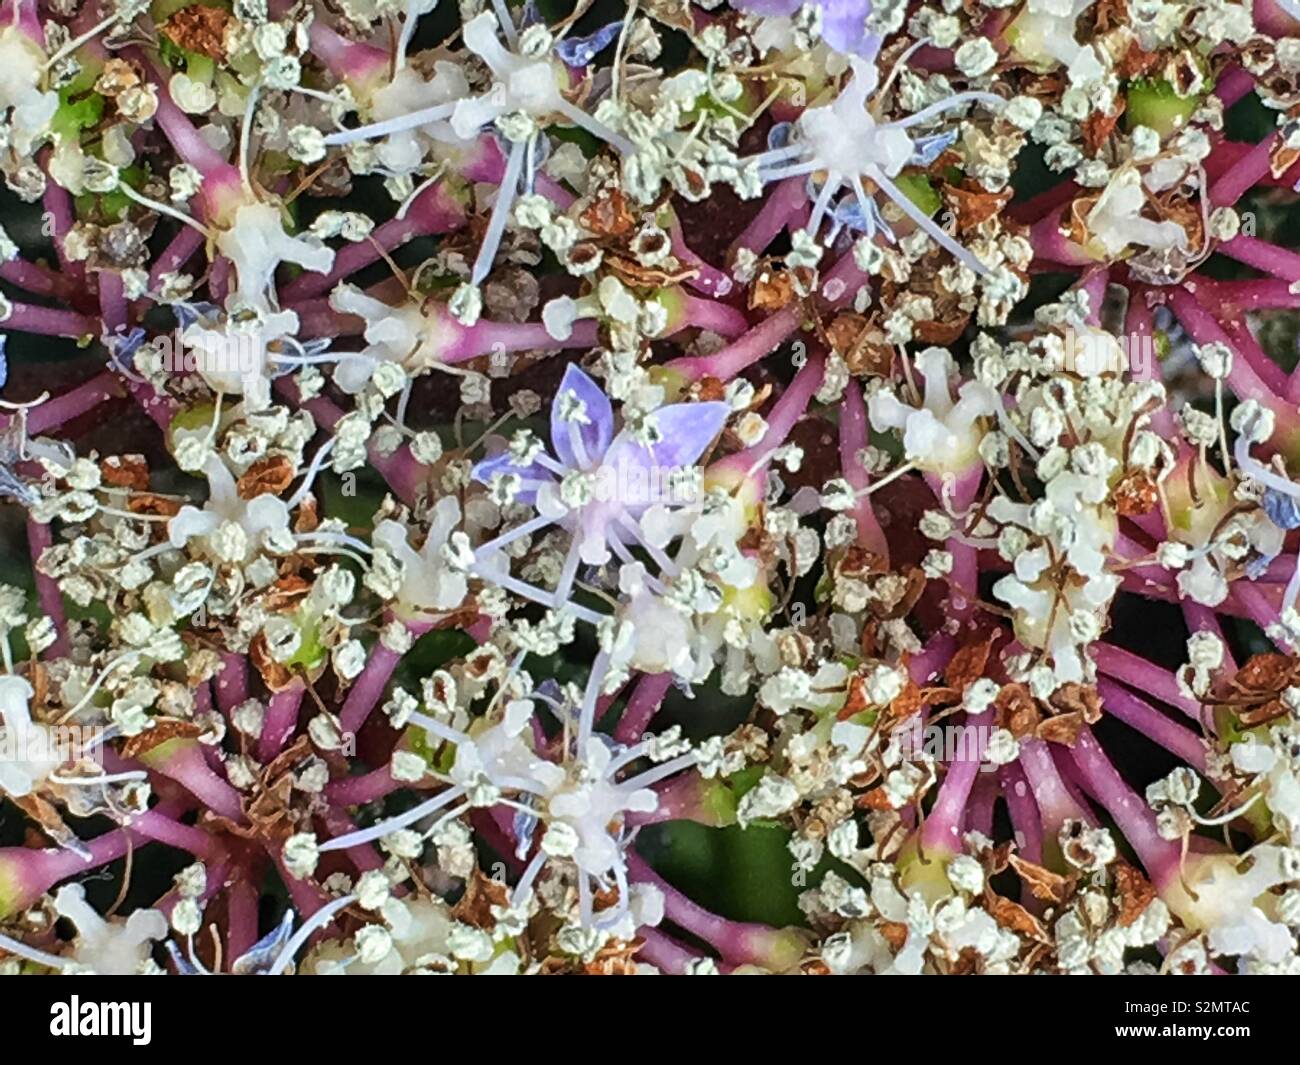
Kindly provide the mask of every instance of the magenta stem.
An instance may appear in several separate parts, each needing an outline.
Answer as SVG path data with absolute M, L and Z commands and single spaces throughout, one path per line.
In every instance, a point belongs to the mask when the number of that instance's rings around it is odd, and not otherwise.
M 949 855 L 961 853 L 961 827 L 964 822 L 967 804 L 982 763 L 982 755 L 986 740 L 984 734 L 992 725 L 992 710 L 976 715 L 968 715 L 964 729 L 977 729 L 975 745 L 965 742 L 958 743 L 957 755 L 950 765 L 942 783 L 935 803 L 925 820 L 920 837 L 922 848 L 928 855 L 933 852 Z
M 1169 293 L 1170 307 L 1196 343 L 1202 345 L 1219 342 L 1236 351 L 1236 347 L 1215 318 L 1199 301 L 1187 285 L 1172 288 Z M 1279 399 L 1279 389 L 1285 389 L 1286 380 L 1279 367 L 1270 363 L 1278 379 L 1278 390 L 1261 378 L 1257 369 L 1242 357 L 1235 357 L 1226 381 L 1239 399 L 1252 398 L 1279 413 L 1279 420 L 1287 424 L 1294 423 L 1294 411 L 1287 411 Z
M 1239 66 L 1233 66 L 1222 73 L 1217 81 L 1214 92 L 1223 102 L 1225 108 L 1230 107 L 1254 90 L 1255 83 L 1254 78 Z
M 221 656 L 221 668 L 216 677 L 216 699 L 218 707 L 228 717 L 234 709 L 249 698 L 249 664 L 246 655 L 224 652 Z
M 51 235 L 62 272 L 70 278 L 79 286 L 85 282 L 85 268 L 83 263 L 68 260 L 64 248 L 64 242 L 76 219 L 72 199 L 68 191 L 53 180 L 47 180 L 43 196 L 44 211 L 51 228 Z
M 27 428 L 30 435 L 41 435 L 61 426 L 120 394 L 120 385 L 117 377 L 110 371 L 105 371 L 59 396 L 45 401 L 27 414 Z
M 21 259 L 13 259 L 0 265 L 0 278 L 35 295 L 49 297 L 56 295 L 60 287 L 59 278 L 44 267 Z
M 707 376 L 726 381 L 775 350 L 800 328 L 804 314 L 802 306 L 796 301 L 775 313 L 712 355 L 678 358 L 666 364 L 668 368 L 682 374 L 690 380 L 697 381 Z M 831 303 L 842 302 L 844 292 L 851 294 L 865 279 L 850 253 L 842 257 L 826 276 L 823 286 L 843 287 L 843 293 Z
M 860 386 L 856 380 L 849 380 L 840 408 L 839 437 L 840 462 L 843 476 L 856 493 L 864 492 L 870 486 L 870 477 L 859 458 L 869 441 L 867 413 Z M 859 495 L 849 512 L 856 521 L 858 544 L 881 558 L 883 565 L 888 566 L 889 552 L 887 540 L 876 516 L 869 496 Z
M 791 220 L 806 204 L 805 178 L 795 177 L 782 180 L 766 195 L 762 208 L 731 246 L 731 256 L 742 250 L 760 253 L 784 230 Z
M 354 734 L 359 731 L 383 696 L 386 686 L 402 656 L 385 646 L 382 641 L 377 641 L 373 648 L 366 665 L 350 689 L 340 712 L 340 721 L 345 732 Z M 408 630 L 415 639 L 432 629 L 432 622 L 426 619 L 407 621 Z
M 186 851 L 201 859 L 210 860 L 222 851 L 213 836 L 202 830 L 179 822 L 151 810 L 132 819 L 130 829 L 144 838 Z
M 1173 673 L 1129 651 L 1109 643 L 1098 641 L 1091 645 L 1090 652 L 1099 671 L 1180 710 L 1194 720 L 1200 721 L 1201 706 L 1183 694 Z
M 1055 840 L 1063 824 L 1070 819 L 1094 826 L 1096 820 L 1090 811 L 1077 801 L 1062 778 L 1046 742 L 1035 738 L 1025 737 L 1020 740 L 1020 757 L 1018 763 L 1028 784 L 1039 815 L 1044 837 L 1051 840 Z
M 452 232 L 464 226 L 466 219 L 464 206 L 453 197 L 440 181 L 416 197 L 403 218 L 394 218 L 377 227 L 366 240 L 347 244 L 336 253 L 333 269 L 327 274 L 304 273 L 283 287 L 282 298 L 285 303 L 315 298 L 333 289 L 337 283 L 415 238 Z
M 564 341 L 556 341 L 541 323 L 515 323 L 481 320 L 471 327 L 461 326 L 448 316 L 433 328 L 455 327 L 458 337 L 447 346 L 442 355 L 443 361 L 450 364 L 459 363 L 490 354 L 546 349 L 591 348 L 597 344 L 599 323 L 594 319 L 585 319 L 574 322 L 571 335 Z
M 731 921 L 705 910 L 663 879 L 635 851 L 628 851 L 627 864 L 632 881 L 652 884 L 664 894 L 665 914 L 673 923 L 712 946 L 726 961 L 736 964 L 770 965 L 786 944 L 781 941 L 786 938 L 777 930 L 763 924 Z
M 685 282 L 690 287 L 711 297 L 722 297 L 730 293 L 733 287 L 732 279 L 724 272 L 707 263 L 688 247 L 681 229 L 680 221 L 674 215 L 669 227 L 672 254 L 681 264 L 696 271 L 696 275 Z
M 614 737 L 619 743 L 632 744 L 639 742 L 647 732 L 654 717 L 660 708 L 664 699 L 672 684 L 672 673 L 642 674 L 632 693 L 623 714 L 614 730 Z
M 1227 169 L 1209 188 L 1210 204 L 1215 207 L 1231 206 L 1260 181 L 1271 174 L 1271 156 L 1279 135 L 1275 132 L 1253 147 Z
M 336 32 L 318 17 L 312 22 L 309 32 L 309 41 L 312 54 L 320 58 L 336 77 L 361 80 L 377 74 L 389 65 L 390 59 L 388 52 L 365 43 L 351 41 Z
M 167 78 L 149 63 L 148 69 L 156 85 L 158 102 L 155 118 L 160 128 L 183 162 L 195 167 L 204 177 L 204 184 L 213 179 L 239 180 L 238 170 L 206 141 L 186 114 L 175 103 L 169 94 Z
M 205 758 L 198 741 L 177 740 L 175 749 L 156 761 L 144 755 L 143 760 L 146 765 L 179 784 L 204 803 L 208 808 L 226 818 L 235 821 L 243 821 L 243 804 L 241 794 L 214 771 Z
M 982 775 L 977 778 L 972 788 L 969 802 L 967 806 L 964 830 L 977 832 L 992 839 L 996 800 L 998 799 L 998 786 L 992 775 Z
M 272 760 L 285 746 L 297 727 L 300 707 L 305 691 L 301 683 L 295 682 L 292 686 L 273 694 L 269 701 L 258 748 L 258 759 L 264 764 Z
M 652 927 L 643 927 L 637 930 L 637 935 L 644 943 L 637 952 L 637 957 L 668 975 L 681 975 L 688 971 L 688 966 L 701 959 L 702 955 L 695 953 L 666 934 Z
M 1155 814 L 1142 798 L 1123 779 L 1104 752 L 1089 729 L 1083 729 L 1069 754 L 1083 782 L 1092 797 L 1106 809 L 1138 856 L 1148 875 L 1159 890 L 1164 890 L 1178 875 L 1180 852 L 1178 845 L 1161 837 L 1158 832 Z
M 1030 862 L 1041 864 L 1043 859 L 1043 822 L 1031 787 L 1020 764 L 1013 762 L 999 768 L 998 779 L 1003 797 L 1006 802 L 1018 853 Z
M 150 271 L 150 289 L 156 291 L 160 286 L 162 277 L 167 274 L 178 272 L 205 244 L 205 236 L 192 226 L 184 224 L 164 249 Z
M 1237 261 L 1253 267 L 1274 277 L 1293 283 L 1300 278 L 1300 254 L 1251 236 L 1240 235 L 1218 245 L 1217 251 Z
M 754 467 L 766 468 L 770 461 L 772 452 L 785 444 L 797 423 L 804 417 L 824 378 L 825 361 L 820 354 L 811 354 L 790 383 L 778 398 L 766 416 L 767 430 L 761 439 L 750 447 L 719 460 L 716 465 L 748 474 Z
M 389 766 L 385 766 L 370 772 L 333 781 L 326 786 L 324 794 L 330 804 L 342 806 L 354 806 L 377 801 L 406 786 L 392 778 Z
M 97 275 L 101 322 L 105 333 L 116 333 L 128 325 L 128 305 L 124 292 L 124 286 L 120 274 L 110 270 L 102 270 Z
M 54 544 L 50 525 L 36 522 L 29 517 L 26 522 L 27 536 L 34 578 L 42 613 L 52 621 L 56 632 L 56 639 L 47 650 L 48 657 L 57 658 L 67 655 L 69 646 L 67 624 L 62 595 L 56 580 L 41 572 L 38 563 L 42 553 Z
M 1133 693 L 1113 682 L 1103 678 L 1098 680 L 1098 688 L 1106 712 L 1176 755 L 1203 774 L 1207 773 L 1206 765 L 1207 753 L 1206 746 L 1198 734 L 1169 718 Z
M 749 327 L 748 320 L 743 313 L 727 304 L 686 294 L 683 317 L 679 327 L 691 327 L 710 331 L 728 340 L 735 339 L 744 333 Z
M 43 307 L 12 301 L 10 314 L 0 322 L 0 327 L 7 331 L 18 331 L 51 336 L 79 338 L 98 334 L 98 329 L 93 319 L 77 312 L 58 308 Z
M 384 864 L 372 844 L 359 844 L 342 850 L 359 872 L 366 872 L 381 868 Z M 325 811 L 322 815 L 322 819 L 332 838 L 345 836 L 358 830 L 356 824 L 342 809 L 333 808 Z
M 373 443 L 368 450 L 369 462 L 385 480 L 398 498 L 409 505 L 413 505 L 425 476 L 425 470 L 411 455 L 408 447 L 404 446 L 393 454 L 383 455 Z M 297 404 L 309 412 L 320 427 L 328 431 L 343 417 L 343 411 L 327 397 L 319 397 L 302 404 L 296 386 L 289 377 L 280 377 L 274 383 L 274 389 L 291 402 Z
M 61 880 L 89 872 L 122 857 L 131 846 L 138 846 L 151 840 L 142 833 L 138 818 L 131 828 L 112 830 L 83 845 L 88 858 L 67 849 L 56 848 L 36 849 L 21 847 L 0 848 L 0 917 L 6 917 L 30 906 Z M 141 817 L 171 818 L 184 811 L 184 804 L 164 800 Z
M 226 894 L 227 916 L 226 963 L 228 971 L 233 962 L 247 953 L 258 941 L 258 913 L 260 901 L 258 889 L 252 881 L 241 876 L 235 879 L 229 886 Z

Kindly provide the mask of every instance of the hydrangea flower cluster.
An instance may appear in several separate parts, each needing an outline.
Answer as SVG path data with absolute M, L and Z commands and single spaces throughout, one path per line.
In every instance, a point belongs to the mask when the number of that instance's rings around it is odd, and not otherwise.
M 1300 251 L 1284 246 L 1300 193 L 1300 17 L 1275 0 L 732 0 L 562 4 L 505 0 L 5 0 L 0 5 L 0 512 L 23 560 L 0 586 L 0 972 L 235 974 L 945 974 L 1300 973 Z

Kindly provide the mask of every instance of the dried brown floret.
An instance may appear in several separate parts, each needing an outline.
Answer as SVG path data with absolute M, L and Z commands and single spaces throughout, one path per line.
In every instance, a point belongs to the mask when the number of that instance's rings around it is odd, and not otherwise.
M 219 7 L 194 4 L 176 12 L 159 27 L 159 32 L 177 46 L 216 60 L 225 60 L 224 40 L 226 28 L 233 18 L 230 12 Z
M 1149 880 L 1138 870 L 1121 859 L 1117 859 L 1112 868 L 1115 880 L 1116 892 L 1120 901 L 1120 910 L 1118 922 L 1121 927 L 1128 927 L 1136 921 L 1156 897 L 1156 890 Z
M 100 472 L 104 483 L 110 487 L 128 489 L 132 491 L 146 491 L 149 486 L 149 472 L 147 462 L 141 454 L 114 455 L 104 458 L 100 464 Z
M 237 492 L 241 499 L 251 500 L 265 494 L 280 495 L 292 482 L 295 476 L 294 466 L 285 455 L 268 455 L 252 464 L 237 482 Z

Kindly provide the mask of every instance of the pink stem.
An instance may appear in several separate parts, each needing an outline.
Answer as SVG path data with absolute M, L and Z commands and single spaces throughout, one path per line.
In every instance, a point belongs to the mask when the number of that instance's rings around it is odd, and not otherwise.
M 1213 183 L 1209 190 L 1210 203 L 1215 207 L 1229 206 L 1234 204 L 1257 183 L 1271 174 L 1271 156 L 1279 134 L 1275 132 L 1250 149 Z
M 856 493 L 864 492 L 870 486 L 870 477 L 858 456 L 866 447 L 869 441 L 866 408 L 858 382 L 850 379 L 841 404 L 839 427 L 840 431 L 839 446 L 842 475 Z M 880 557 L 884 565 L 888 566 L 889 550 L 886 538 L 876 516 L 869 496 L 859 495 L 849 513 L 856 520 L 858 544 Z
M 269 702 L 258 747 L 258 759 L 264 764 L 272 760 L 285 746 L 297 727 L 300 707 L 305 691 L 303 684 L 295 682 L 292 686 L 273 694 Z
M 0 326 L 7 331 L 18 331 L 44 335 L 75 338 L 97 335 L 99 331 L 94 320 L 87 316 L 71 310 L 43 307 L 12 301 L 10 314 L 0 322 Z
M 1239 235 L 1218 245 L 1217 251 L 1237 261 L 1253 267 L 1274 277 L 1293 283 L 1300 278 L 1300 254 L 1248 235 Z
M 141 757 L 143 764 L 178 783 L 206 805 L 211 810 L 232 821 L 243 821 L 243 796 L 209 766 L 197 741 L 177 740 L 171 747 L 165 748 L 162 758 L 151 758 L 148 754 Z
M 343 806 L 354 806 L 376 801 L 406 786 L 392 778 L 389 767 L 385 766 L 370 772 L 333 781 L 326 786 L 324 795 L 331 804 Z
M 171 818 L 184 811 L 185 805 L 165 800 L 139 817 L 130 828 L 110 831 L 85 844 L 84 849 L 88 857 L 67 849 L 56 848 L 36 849 L 21 847 L 0 848 L 0 917 L 7 917 L 34 904 L 41 896 L 62 880 L 89 872 L 122 857 L 130 847 L 151 841 L 141 830 L 140 821 L 153 815 L 158 818 Z
M 667 367 L 695 382 L 707 376 L 727 381 L 775 350 L 801 327 L 804 316 L 803 308 L 797 301 L 778 311 L 728 345 L 711 355 L 679 358 L 668 363 Z M 858 270 L 851 253 L 844 255 L 825 277 L 823 288 L 841 289 L 836 298 L 829 300 L 833 306 L 851 297 L 855 288 L 865 280 L 865 275 Z
M 1045 741 L 1027 737 L 1021 739 L 1019 764 L 1029 785 L 1038 810 L 1045 839 L 1055 840 L 1062 825 L 1070 819 L 1092 825 L 1096 823 L 1095 817 L 1075 799 L 1061 776 Z
M 1125 683 L 1181 711 L 1194 720 L 1200 721 L 1201 706 L 1183 694 L 1173 673 L 1129 651 L 1109 643 L 1099 641 L 1091 645 L 1091 654 L 1100 672 Z
M 672 684 L 672 673 L 645 674 L 640 678 L 614 731 L 614 738 L 622 744 L 635 744 L 645 735 Z
M 28 541 L 33 573 L 41 609 L 44 615 L 50 619 L 55 628 L 56 639 L 47 650 L 49 657 L 59 658 L 67 655 L 69 646 L 67 624 L 62 595 L 56 580 L 41 572 L 37 564 L 43 552 L 54 544 L 50 525 L 38 523 L 28 517 L 26 524 Z
M 27 414 L 27 427 L 29 434 L 34 436 L 46 433 L 78 417 L 120 394 L 120 385 L 117 377 L 110 371 L 104 371 L 66 393 L 45 401 Z
M 977 729 L 975 744 L 961 743 L 956 757 L 949 767 L 934 805 L 924 823 L 920 839 L 923 850 L 929 855 L 933 852 L 949 855 L 959 854 L 961 850 L 960 835 L 970 794 L 980 770 L 985 739 L 983 734 L 992 724 L 992 710 L 968 717 L 963 729 Z
M 780 395 L 766 416 L 767 430 L 761 439 L 750 447 L 719 460 L 716 465 L 745 473 L 756 467 L 765 468 L 770 463 L 772 452 L 784 445 L 796 424 L 803 418 L 816 393 L 821 387 L 825 371 L 825 361 L 819 353 L 809 357 L 789 385 Z
M 78 286 L 85 285 L 85 267 L 83 263 L 69 260 L 64 250 L 64 242 L 76 221 L 74 208 L 71 196 L 63 187 L 53 180 L 47 180 L 43 196 L 43 204 L 45 216 L 51 227 L 51 234 L 62 273 L 71 278 Z
M 1239 66 L 1233 66 L 1221 74 L 1215 87 L 1214 94 L 1222 100 L 1225 108 L 1230 107 L 1252 91 L 1255 83 L 1253 77 Z
M 160 286 L 162 277 L 167 274 L 177 272 L 205 245 L 204 235 L 191 226 L 183 225 L 165 248 L 150 270 L 150 289 L 156 291 Z
M 981 775 L 976 781 L 972 789 L 966 812 L 964 830 L 977 832 L 992 839 L 996 802 L 999 796 L 997 784 L 991 776 Z
M 409 449 L 404 446 L 390 456 L 383 454 L 372 444 L 368 452 L 370 463 L 386 481 L 398 498 L 409 505 L 414 504 L 418 490 L 425 477 L 425 470 L 411 455 Z M 328 398 L 320 397 L 301 404 L 302 408 L 308 411 L 321 428 L 329 430 L 343 417 L 343 411 Z M 287 376 L 275 380 L 274 389 L 293 403 L 300 403 L 296 385 Z
M 1098 689 L 1106 712 L 1176 755 L 1203 774 L 1206 774 L 1207 748 L 1199 735 L 1169 718 L 1127 689 L 1103 678 L 1098 681 Z
M 55 296 L 60 287 L 60 278 L 42 266 L 19 259 L 13 259 L 0 265 L 0 278 L 35 295 L 49 297 Z
M 226 894 L 227 914 L 226 962 L 228 967 L 250 950 L 258 940 L 258 912 L 260 899 L 258 890 L 254 883 L 240 876 L 230 884 Z
M 671 975 L 682 975 L 687 971 L 690 964 L 701 959 L 702 955 L 695 953 L 666 934 L 650 927 L 641 927 L 636 934 L 644 943 L 637 953 L 637 957 L 654 966 L 664 973 Z
M 768 965 L 789 946 L 784 941 L 789 938 L 778 930 L 762 924 L 731 921 L 705 910 L 663 879 L 633 850 L 627 853 L 627 866 L 633 881 L 652 884 L 664 894 L 666 914 L 673 923 L 714 947 L 725 960 L 734 964 Z
M 328 274 L 304 273 L 284 286 L 281 295 L 285 303 L 311 299 L 330 291 L 342 280 L 373 263 L 386 254 L 416 238 L 451 232 L 464 226 L 466 219 L 464 206 L 446 191 L 445 184 L 440 182 L 421 193 L 412 203 L 404 217 L 391 219 L 376 228 L 368 239 L 347 245 L 337 252 L 333 268 Z
M 1031 787 L 1020 764 L 1011 763 L 1000 767 L 998 777 L 1002 793 L 1007 805 L 1018 853 L 1031 862 L 1041 863 L 1043 858 L 1043 822 Z
M 1084 729 L 1070 752 L 1070 756 L 1080 775 L 1081 780 L 1094 799 L 1104 806 L 1136 853 L 1156 887 L 1163 891 L 1178 875 L 1180 850 L 1177 844 L 1164 839 L 1159 835 L 1154 812 L 1120 775 L 1097 742 L 1090 730 Z
M 1197 344 L 1222 343 L 1235 351 L 1235 347 L 1216 319 L 1198 300 L 1188 286 L 1178 286 L 1170 290 L 1169 297 L 1171 309 Z M 1285 410 L 1276 390 L 1259 375 L 1256 368 L 1241 357 L 1233 358 L 1227 382 L 1235 394 L 1241 399 L 1252 398 L 1278 412 L 1280 421 L 1289 424 L 1294 421 L 1294 412 Z M 1279 387 L 1284 389 L 1286 381 L 1279 368 L 1270 363 L 1280 379 Z
M 234 709 L 249 698 L 249 664 L 246 655 L 224 652 L 221 656 L 221 668 L 216 677 L 216 695 L 217 705 L 228 718 Z
M 672 252 L 675 258 L 683 265 L 696 271 L 696 275 L 685 282 L 690 287 L 711 297 L 723 297 L 729 294 L 733 287 L 732 279 L 724 272 L 710 265 L 692 251 L 686 244 L 679 220 L 674 215 L 669 227 Z
M 154 809 L 132 819 L 130 826 L 132 831 L 147 839 L 186 851 L 201 859 L 210 860 L 222 851 L 215 838 L 201 829 L 189 826 L 160 814 Z
M 366 872 L 381 868 L 384 864 L 373 845 L 369 844 L 359 844 L 342 851 L 360 872 Z M 355 822 L 341 809 L 334 808 L 325 811 L 321 817 L 332 838 L 345 836 L 357 830 Z
M 742 249 L 760 253 L 784 230 L 794 214 L 806 204 L 805 177 L 793 177 L 779 182 L 766 196 L 762 208 L 731 246 L 731 257 Z
M 359 731 L 383 696 L 386 686 L 402 656 L 387 647 L 380 641 L 375 644 L 366 665 L 349 691 L 340 713 L 340 721 L 345 732 L 354 734 Z M 433 626 L 427 619 L 408 623 L 413 636 L 423 635 Z
M 687 295 L 680 327 L 690 327 L 711 331 L 728 340 L 734 339 L 744 333 L 748 328 L 748 321 L 744 314 L 725 303 Z

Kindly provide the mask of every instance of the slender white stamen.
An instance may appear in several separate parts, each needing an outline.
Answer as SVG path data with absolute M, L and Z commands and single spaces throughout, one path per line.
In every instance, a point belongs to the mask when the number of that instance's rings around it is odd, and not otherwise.
M 484 559 L 490 554 L 553 523 L 553 519 L 545 516 L 537 516 L 488 541 L 475 550 L 475 560 Z
M 379 822 L 371 827 L 346 834 L 319 844 L 318 851 L 324 853 L 349 848 L 383 838 L 402 828 L 436 812 L 462 796 L 466 789 L 458 786 L 443 792 L 403 813 Z
M 1005 102 L 1002 98 L 992 93 L 973 91 L 960 93 L 931 105 L 890 125 L 902 128 L 909 128 L 952 110 L 977 102 L 985 103 L 994 106 L 1001 107 Z
M 28 946 L 19 941 L 0 933 L 0 950 L 34 963 L 58 969 L 63 969 L 74 963 L 69 959 L 63 958 Z
M 302 924 L 286 944 L 268 970 L 268 975 L 280 975 L 292 962 L 295 955 L 313 933 L 327 926 L 336 914 L 358 900 L 355 895 L 347 895 L 324 905 Z
M 622 154 L 632 154 L 636 148 L 629 139 L 616 132 L 568 101 L 562 99 L 557 102 L 558 112 L 578 126 L 586 130 L 599 139 L 611 145 Z
M 318 449 L 305 475 L 302 483 L 293 495 L 286 503 L 286 509 L 291 510 L 301 504 L 308 494 L 325 460 L 333 449 L 335 441 L 331 439 Z
M 139 658 L 144 652 L 137 650 L 130 650 L 115 658 L 106 666 L 94 680 L 90 687 L 73 707 L 63 713 L 58 720 L 61 723 L 76 715 L 88 705 L 106 679 L 123 663 Z
M 892 201 L 922 229 L 943 247 L 978 274 L 987 275 L 990 271 L 973 254 L 950 236 L 927 215 L 895 184 L 874 166 L 868 169 L 868 174 L 881 188 Z
M 696 764 L 697 755 L 692 751 L 672 759 L 622 783 L 620 787 L 630 791 L 641 790 Z
M 530 895 L 532 886 L 545 864 L 547 859 L 546 854 L 539 850 L 530 861 L 515 888 L 512 897 L 512 906 L 519 906 Z
M 451 117 L 458 102 L 450 102 L 433 106 L 378 122 L 351 129 L 345 129 L 325 137 L 323 142 L 327 147 L 344 145 L 362 140 L 377 139 Z
M 61 785 L 70 786 L 85 786 L 104 785 L 132 781 L 143 780 L 149 778 L 147 772 L 139 770 L 85 777 L 66 777 L 56 773 L 50 773 L 47 779 Z
M 123 179 L 118 185 L 116 191 L 120 191 L 123 195 L 144 207 L 168 216 L 192 227 L 209 239 L 211 235 L 209 229 L 187 214 L 168 205 L 152 199 L 136 191 Z
M 409 722 L 434 735 L 445 741 L 458 745 L 464 743 L 469 742 L 470 738 L 466 733 L 445 724 L 432 717 L 417 711 L 410 714 Z
M 480 285 L 490 272 L 508 220 L 511 206 L 516 196 L 525 155 L 526 143 L 521 141 L 512 145 L 503 177 L 482 244 L 471 274 L 471 285 Z
M 594 727 L 600 686 L 605 676 L 609 661 L 609 654 L 602 649 L 597 655 L 593 663 L 579 718 L 578 743 L 578 752 L 584 752 Z

